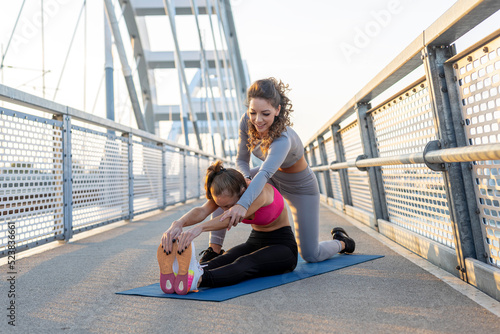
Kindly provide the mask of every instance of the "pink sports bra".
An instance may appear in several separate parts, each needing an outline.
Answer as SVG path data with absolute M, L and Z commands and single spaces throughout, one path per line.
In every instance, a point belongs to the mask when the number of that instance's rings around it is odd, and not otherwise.
M 246 224 L 265 225 L 269 224 L 278 218 L 282 211 L 284 207 L 284 201 L 282 196 L 277 189 L 273 185 L 274 193 L 274 198 L 272 203 L 266 206 L 259 208 L 254 214 L 254 219 L 243 219 L 242 222 Z

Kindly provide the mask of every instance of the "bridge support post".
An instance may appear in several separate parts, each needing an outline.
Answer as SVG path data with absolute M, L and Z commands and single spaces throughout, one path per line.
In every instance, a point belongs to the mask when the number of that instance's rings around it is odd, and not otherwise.
M 343 145 L 342 138 L 339 131 L 341 127 L 337 124 L 330 125 L 330 131 L 331 131 L 334 144 L 334 148 L 337 162 L 345 162 L 345 157 Z M 342 193 L 342 199 L 345 212 L 345 206 L 348 205 L 352 206 L 352 199 L 350 189 L 347 168 L 338 170 L 341 185 Z
M 317 139 L 318 143 L 318 147 L 320 155 L 321 163 L 323 165 L 327 165 L 329 164 L 323 136 L 319 136 Z M 331 184 L 330 171 L 331 170 L 327 170 L 322 173 L 323 175 L 325 187 L 326 196 L 332 198 L 333 198 L 333 193 Z
M 63 173 L 62 177 L 63 185 L 63 213 L 64 233 L 62 236 L 58 236 L 57 239 L 66 242 L 70 240 L 73 234 L 72 216 L 73 210 L 72 206 L 73 204 L 72 184 L 73 181 L 72 172 L 71 137 L 71 117 L 67 115 L 63 115 L 54 117 L 58 120 L 63 122 L 62 144 L 63 162 Z
M 162 163 L 162 204 L 161 209 L 164 210 L 167 206 L 167 186 L 166 165 L 166 145 L 162 143 L 159 143 L 158 146 L 160 146 L 162 151 L 161 150 L 162 157 L 161 155 Z
M 127 220 L 132 221 L 134 216 L 134 186 L 133 163 L 133 144 L 132 133 L 123 133 L 122 136 L 128 138 L 128 180 L 129 178 L 128 187 L 128 191 L 129 211 Z
M 199 185 L 200 185 L 202 181 L 201 180 L 201 161 L 201 156 L 200 154 L 196 154 L 197 160 L 197 177 L 198 183 L 197 181 L 198 189 L 198 199 L 201 195 L 201 189 Z
M 422 57 L 429 86 L 433 114 L 437 136 L 442 148 L 451 148 L 457 146 L 457 141 L 453 117 L 448 93 L 448 88 L 445 76 L 444 64 L 446 60 L 452 56 L 452 52 L 448 46 L 428 46 L 422 50 Z M 467 281 L 467 273 L 465 267 L 465 258 L 477 258 L 471 221 L 471 215 L 469 211 L 468 199 L 466 193 L 464 185 L 464 180 L 460 163 L 447 163 L 443 172 L 443 177 L 454 236 L 458 264 L 457 268 L 459 277 Z M 475 216 L 475 224 L 480 224 Z
M 371 227 L 377 231 L 378 231 L 378 219 L 389 220 L 384 188 L 383 185 L 381 167 L 368 167 L 369 185 L 375 219 Z M 358 103 L 355 107 L 359 126 L 363 151 L 367 158 L 374 158 L 378 157 L 378 151 L 376 145 L 376 137 L 374 131 L 373 123 L 371 117 L 367 112 L 370 108 L 370 105 L 366 103 Z
M 182 181 L 183 193 L 183 197 L 182 202 L 185 203 L 187 199 L 187 173 L 186 158 L 187 152 L 184 150 L 181 151 L 182 155 L 182 165 L 183 171 L 182 173 L 183 177 Z
M 312 166 L 317 166 L 317 162 L 316 157 L 314 153 L 314 145 L 315 144 L 311 143 L 309 145 L 309 158 L 308 163 L 309 161 Z M 320 172 L 314 172 L 315 175 L 317 179 L 320 192 L 321 193 L 325 195 L 324 193 L 324 189 L 322 189 L 321 184 L 321 183 L 318 176 Z
M 463 181 L 471 226 L 476 254 L 476 259 L 483 262 L 487 262 L 488 256 L 485 247 L 480 218 L 478 214 L 479 210 L 476 196 L 474 179 L 472 173 L 473 164 L 469 162 L 459 163 L 462 174 Z M 465 147 L 469 144 L 466 139 L 465 128 L 462 124 L 464 119 L 461 108 L 462 104 L 452 64 L 446 62 L 443 67 L 447 88 L 448 97 L 450 102 L 450 111 L 455 132 L 456 145 L 459 147 Z M 456 53 L 453 45 L 450 49 L 451 57 Z
M 230 0 L 219 1 L 213 0 L 217 16 L 222 25 L 228 49 L 230 50 L 231 59 L 231 63 L 230 67 L 232 70 L 235 80 L 236 93 L 239 104 L 239 110 L 245 110 L 244 103 L 246 96 L 246 84 L 244 66 L 242 60 L 233 17 L 231 7 Z M 238 116 L 237 121 L 240 120 Z
M 203 150 L 202 144 L 198 127 L 197 118 L 193 108 L 189 88 L 185 71 L 185 67 L 181 51 L 178 42 L 175 18 L 175 11 L 171 4 L 171 0 L 163 0 L 164 5 L 165 13 L 168 17 L 172 34 L 173 39 L 175 48 L 174 47 L 175 65 L 178 70 L 179 77 L 180 83 L 180 87 L 181 99 L 184 98 L 187 100 L 187 104 L 189 111 L 190 119 L 193 127 L 193 131 L 195 135 L 197 141 L 198 149 Z M 186 132 L 186 141 L 187 139 L 187 130 Z M 189 145 L 187 141 L 185 145 Z

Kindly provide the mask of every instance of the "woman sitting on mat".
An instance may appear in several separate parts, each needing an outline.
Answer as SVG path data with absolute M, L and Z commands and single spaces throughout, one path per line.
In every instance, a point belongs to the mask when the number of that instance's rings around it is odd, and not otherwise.
M 206 263 L 203 269 L 197 263 L 193 240 L 203 232 L 229 228 L 229 217 L 221 222 L 219 217 L 197 224 L 218 208 L 227 210 L 237 203 L 247 186 L 244 176 L 233 168 L 224 169 L 220 160 L 208 167 L 205 183 L 206 194 L 208 201 L 201 207 L 194 208 L 178 220 L 173 222 L 171 226 L 163 235 L 157 254 L 160 270 L 160 281 L 162 290 L 167 293 L 185 294 L 200 287 L 217 287 L 231 285 L 252 278 L 275 275 L 293 271 L 297 265 L 298 253 L 296 241 L 290 226 L 288 216 L 283 197 L 272 185 L 267 184 L 250 206 L 243 222 L 252 226 L 252 232 L 246 242 L 231 249 L 222 255 Z M 193 228 L 183 232 L 181 228 L 196 224 Z M 341 246 L 345 248 L 343 241 Z
M 205 287 L 217 287 L 231 285 L 252 278 L 280 274 L 295 270 L 298 257 L 297 245 L 289 223 L 287 211 L 284 207 L 283 197 L 273 186 L 267 185 L 250 207 L 244 223 L 251 224 L 253 229 L 247 241 L 231 249 L 223 255 L 211 261 L 202 269 L 196 258 L 193 240 L 203 232 L 228 228 L 229 219 L 221 222 L 220 217 L 198 224 L 219 207 L 226 210 L 233 206 L 240 198 L 247 186 L 244 176 L 233 168 L 224 169 L 221 160 L 208 167 L 205 183 L 207 201 L 203 206 L 194 208 L 178 220 L 164 233 L 157 254 L 160 270 L 160 282 L 162 290 L 167 293 L 185 294 L 189 291 L 196 290 L 198 286 Z M 181 228 L 196 224 L 193 228 L 183 232 Z

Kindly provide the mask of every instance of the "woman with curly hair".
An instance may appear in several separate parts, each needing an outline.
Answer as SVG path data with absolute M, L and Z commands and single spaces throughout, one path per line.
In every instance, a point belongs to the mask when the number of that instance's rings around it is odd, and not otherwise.
M 237 168 L 250 182 L 248 188 L 235 205 L 224 213 L 221 219 L 230 218 L 229 227 L 237 225 L 246 215 L 249 208 L 267 183 L 272 184 L 285 198 L 292 211 L 295 227 L 296 238 L 302 258 L 308 262 L 318 262 L 329 258 L 338 253 L 352 253 L 355 248 L 355 242 L 347 234 L 343 228 L 337 227 L 332 230 L 333 239 L 319 243 L 319 189 L 316 177 L 308 165 L 304 157 L 304 147 L 299 137 L 291 127 L 290 114 L 293 110 L 291 102 L 287 95 L 289 88 L 284 83 L 273 78 L 255 81 L 247 91 L 247 113 L 240 119 L 239 144 L 237 156 Z M 226 229 L 211 233 L 209 246 L 200 262 L 205 262 L 223 253 L 222 246 L 225 235 Z M 259 167 L 250 169 L 249 163 L 251 152 L 264 163 Z M 217 215 L 221 211 L 213 213 Z

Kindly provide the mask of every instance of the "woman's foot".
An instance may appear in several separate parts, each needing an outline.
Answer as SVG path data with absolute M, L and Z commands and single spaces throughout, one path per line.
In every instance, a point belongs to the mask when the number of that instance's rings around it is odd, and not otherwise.
M 160 286 L 163 292 L 167 294 L 171 294 L 174 293 L 174 285 L 177 269 L 178 271 L 178 264 L 176 260 L 177 245 L 174 241 L 172 252 L 167 255 L 162 246 L 162 245 L 159 246 L 157 252 L 157 259 L 159 264 L 160 270 Z
M 355 249 L 355 241 L 351 238 L 348 235 L 345 230 L 341 227 L 336 227 L 332 229 L 331 233 L 333 237 L 334 240 L 338 240 L 344 243 L 344 248 L 338 253 L 353 253 Z
M 199 253 L 200 257 L 202 254 L 202 257 L 199 262 L 199 263 L 203 263 L 207 262 L 224 253 L 224 249 L 223 251 L 222 248 L 218 254 L 212 247 L 208 247 L 207 249 Z
M 194 243 L 191 243 L 191 245 L 179 254 L 180 253 L 175 253 L 176 257 L 179 267 L 178 274 L 175 279 L 174 288 L 176 293 L 180 295 L 184 295 L 191 291 L 197 290 L 198 284 L 203 273 L 203 270 L 196 259 Z

